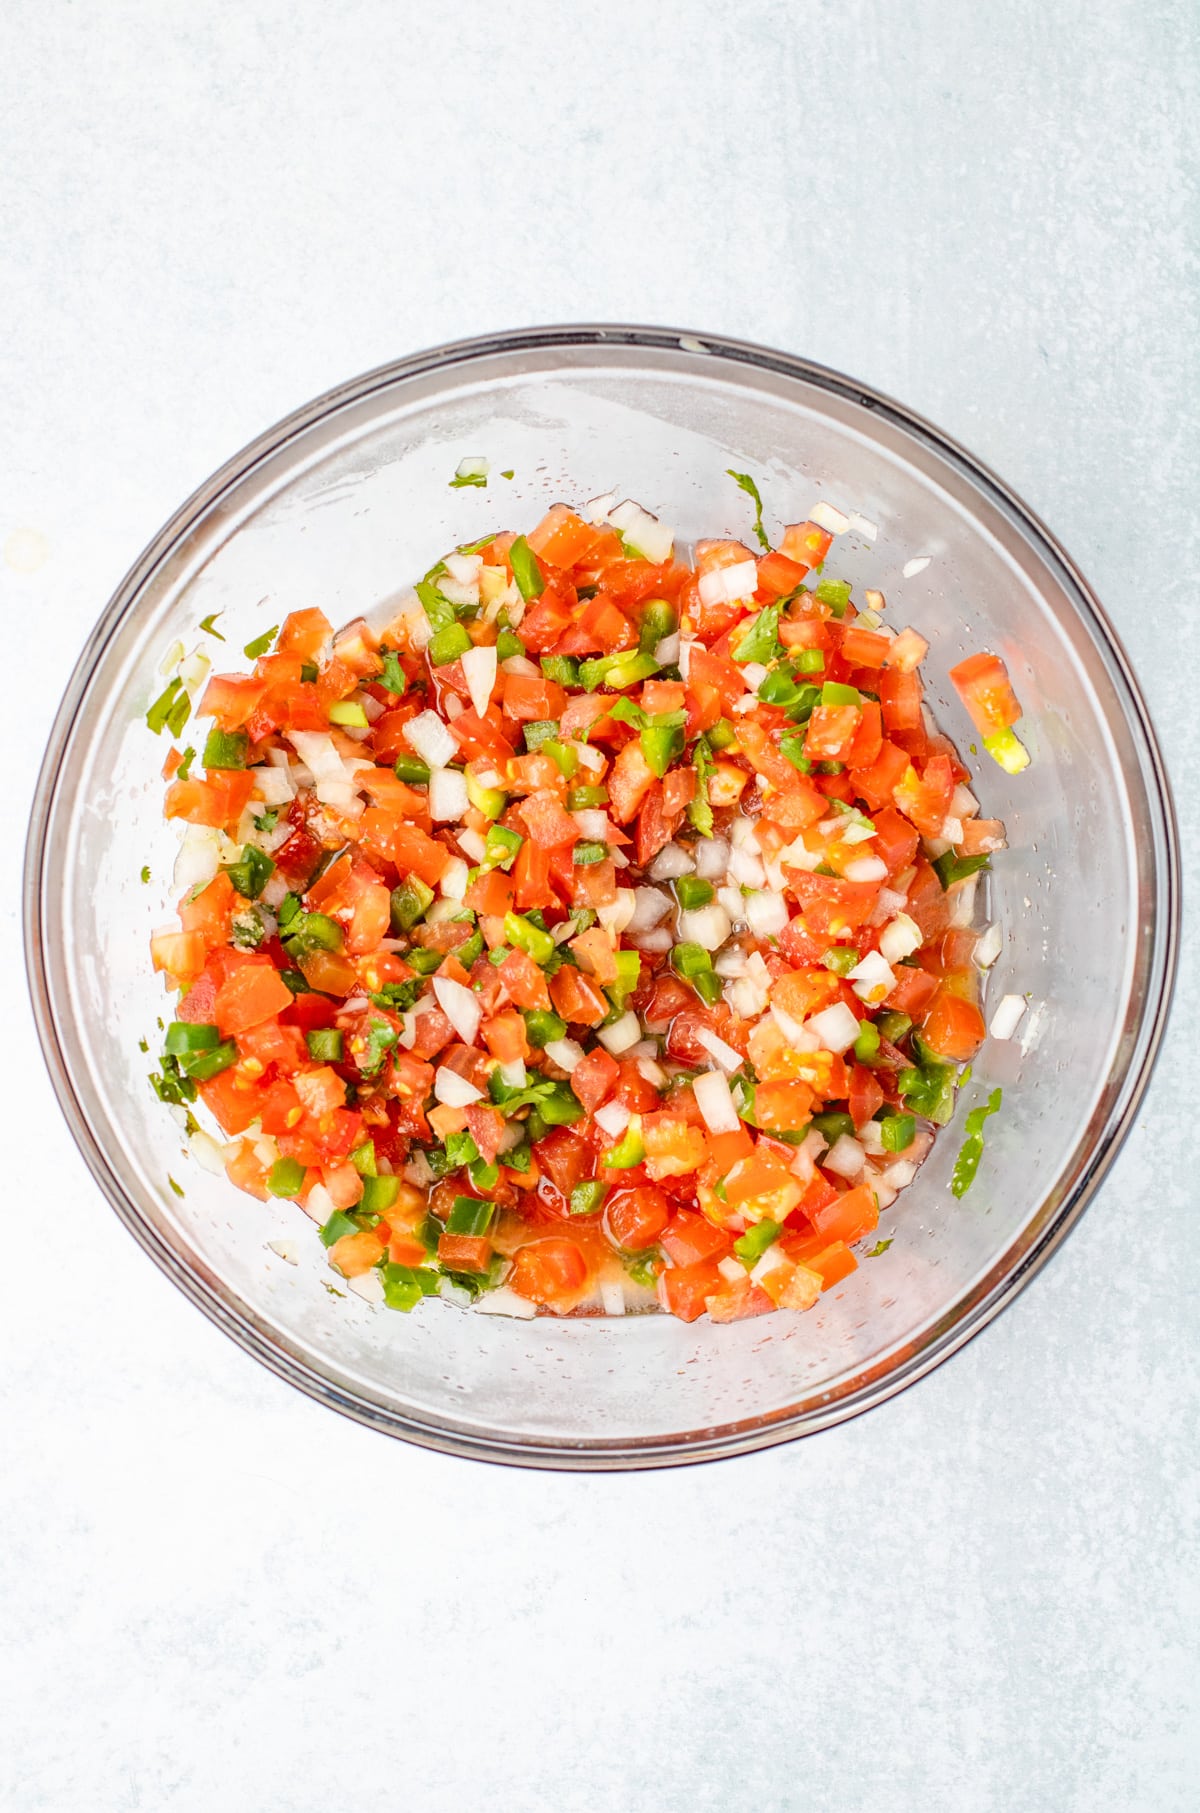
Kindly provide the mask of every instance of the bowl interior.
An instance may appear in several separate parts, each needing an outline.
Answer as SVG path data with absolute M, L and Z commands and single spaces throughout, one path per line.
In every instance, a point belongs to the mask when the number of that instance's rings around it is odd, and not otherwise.
M 213 480 L 141 562 L 97 631 L 63 709 L 31 846 L 33 978 L 48 1054 L 77 1137 L 121 1214 L 190 1293 L 263 1358 L 329 1401 L 401 1434 L 502 1458 L 605 1465 L 727 1452 L 830 1421 L 895 1388 L 977 1327 L 1078 1211 L 1143 1080 L 1167 983 L 1169 824 L 1153 755 L 1119 657 L 1067 566 L 1011 501 L 933 434 L 876 399 L 796 363 L 686 339 L 576 335 L 463 349 L 375 374 L 296 417 Z M 861 512 L 880 527 L 874 546 L 851 534 L 836 542 L 827 571 L 882 588 L 893 626 L 912 621 L 932 644 L 925 669 L 930 703 L 965 755 L 976 739 L 945 675 L 963 654 L 986 645 L 1003 654 L 1024 707 L 1031 769 L 1011 780 L 985 757 L 967 756 L 984 814 L 1005 819 L 1010 845 L 988 882 L 988 909 L 1005 933 L 991 991 L 1030 996 L 1020 1041 L 985 1045 L 963 1098 L 968 1107 L 997 1082 L 1005 1089 L 974 1189 L 959 1203 L 947 1188 L 961 1128 L 953 1126 L 879 1229 L 893 1243 L 803 1317 L 780 1315 L 724 1328 L 657 1318 L 519 1323 L 433 1304 L 406 1318 L 340 1293 L 311 1225 L 294 1204 L 257 1204 L 182 1155 L 180 1131 L 146 1083 L 166 1004 L 146 959 L 149 931 L 172 917 L 173 832 L 161 822 L 161 741 L 143 723 L 165 649 L 178 638 L 222 656 L 198 626 L 217 611 L 233 668 L 245 642 L 295 608 L 317 604 L 335 621 L 386 614 L 388 600 L 450 546 L 502 525 L 527 526 L 555 499 L 578 503 L 613 487 L 663 516 L 682 538 L 749 532 L 749 504 L 725 474 L 728 467 L 755 473 L 773 523 L 801 519 L 819 497 Z M 456 462 L 480 453 L 492 462 L 487 490 L 451 488 Z M 287 1264 L 266 1243 L 292 1234 L 300 1263 Z M 930 565 L 906 580 L 901 568 L 917 555 Z

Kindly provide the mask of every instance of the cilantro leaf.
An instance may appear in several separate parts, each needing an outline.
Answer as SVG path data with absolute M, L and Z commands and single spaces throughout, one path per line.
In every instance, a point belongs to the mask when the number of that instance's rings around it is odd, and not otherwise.
M 256 660 L 267 653 L 278 632 L 279 626 L 273 627 L 248 643 L 244 648 L 244 654 L 247 659 Z
M 965 1138 L 955 1163 L 950 1189 L 955 1197 L 961 1199 L 973 1183 L 984 1148 L 984 1124 L 987 1118 L 998 1111 L 1002 1100 L 1002 1091 L 998 1086 L 991 1093 L 987 1101 L 969 1112 L 965 1121 Z
M 711 838 L 714 830 L 713 810 L 709 798 L 709 781 L 714 769 L 711 747 L 706 736 L 700 735 L 693 746 L 693 759 L 696 775 L 696 792 L 686 808 L 689 821 L 702 838 Z
M 216 611 L 200 621 L 199 628 L 216 639 L 224 641 L 226 637 L 214 627 L 217 618 L 224 613 Z
M 782 655 L 783 651 L 778 638 L 778 629 L 781 607 L 778 602 L 762 609 L 745 630 L 733 655 L 735 662 L 742 664 L 752 662 L 769 663 Z
M 749 474 L 738 472 L 732 469 L 727 469 L 727 475 L 734 479 L 739 488 L 748 494 L 755 503 L 756 509 L 754 532 L 760 544 L 765 551 L 771 551 L 771 545 L 763 526 L 763 502 L 756 483 Z

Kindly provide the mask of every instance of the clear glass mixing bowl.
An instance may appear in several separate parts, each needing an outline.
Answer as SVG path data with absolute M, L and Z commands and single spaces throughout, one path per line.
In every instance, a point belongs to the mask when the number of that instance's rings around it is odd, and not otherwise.
M 1149 722 L 1125 657 L 1085 581 L 1030 511 L 964 452 L 898 405 L 811 363 L 742 343 L 655 329 L 569 327 L 521 332 L 434 349 L 345 384 L 268 432 L 203 485 L 140 558 L 101 617 L 70 682 L 42 770 L 28 845 L 26 927 L 31 988 L 45 1055 L 69 1125 L 103 1191 L 138 1240 L 190 1298 L 259 1360 L 321 1401 L 380 1430 L 464 1455 L 581 1469 L 668 1464 L 734 1454 L 822 1428 L 881 1401 L 951 1354 L 1006 1304 L 1067 1234 L 1111 1162 L 1146 1085 L 1168 1008 L 1177 938 L 1178 875 L 1170 795 Z M 164 997 L 146 957 L 149 931 L 169 917 L 175 833 L 161 821 L 161 742 L 144 725 L 164 650 L 217 610 L 231 652 L 293 608 L 319 604 L 335 622 L 373 612 L 448 546 L 614 488 L 663 516 L 682 538 L 747 531 L 747 503 L 724 474 L 729 466 L 759 473 L 772 517 L 792 520 L 822 496 L 879 524 L 878 542 L 838 541 L 835 571 L 885 590 L 893 622 L 914 621 L 932 645 L 925 669 L 932 705 L 965 752 L 974 735 L 945 677 L 954 660 L 983 645 L 1003 653 L 1023 704 L 1032 767 L 1013 780 L 984 758 L 975 783 L 986 814 L 1005 819 L 1010 845 L 990 880 L 990 909 L 1005 932 L 992 990 L 1031 996 L 1021 1042 L 983 1047 L 974 1080 L 1005 1087 L 975 1187 L 961 1203 L 947 1188 L 960 1130 L 952 1126 L 880 1230 L 895 1242 L 802 1317 L 785 1314 L 724 1327 L 659 1317 L 519 1322 L 432 1304 L 408 1317 L 328 1292 L 327 1257 L 295 1204 L 260 1204 L 181 1158 L 179 1129 L 151 1094 L 139 1038 L 155 1046 Z M 487 490 L 449 487 L 457 461 L 486 454 L 494 475 Z M 266 1243 L 293 1233 L 301 1262 L 286 1264 Z M 906 581 L 902 565 L 925 554 L 929 567 Z

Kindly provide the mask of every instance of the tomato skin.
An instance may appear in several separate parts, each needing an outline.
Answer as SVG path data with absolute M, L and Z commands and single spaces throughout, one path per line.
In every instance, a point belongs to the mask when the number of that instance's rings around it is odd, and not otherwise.
M 571 1239 L 549 1236 L 526 1244 L 517 1250 L 507 1285 L 517 1294 L 547 1306 L 562 1305 L 578 1295 L 587 1280 L 588 1268 L 579 1246 Z
M 605 1229 L 617 1247 L 630 1252 L 643 1251 L 656 1243 L 669 1223 L 672 1211 L 669 1198 L 661 1188 L 651 1183 L 613 1191 L 605 1205 Z

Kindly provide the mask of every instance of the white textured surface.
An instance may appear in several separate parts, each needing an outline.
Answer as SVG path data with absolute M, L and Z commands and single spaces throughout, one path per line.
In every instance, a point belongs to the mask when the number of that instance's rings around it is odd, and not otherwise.
M 1197 1662 L 1194 955 L 1187 953 L 1172 1038 L 1138 1129 L 1064 1255 L 976 1344 L 888 1408 L 803 1445 L 695 1471 L 589 1480 L 484 1469 L 392 1445 L 321 1411 L 256 1367 L 180 1298 L 117 1225 L 71 1147 L 34 1048 L 20 981 L 14 851 L 56 699 L 87 629 L 127 564 L 185 493 L 261 427 L 336 380 L 421 345 L 498 326 L 567 318 L 667 321 L 764 339 L 859 374 L 931 416 L 1006 476 L 1054 527 L 1099 588 L 1141 672 L 1177 782 L 1198 772 L 1191 639 L 1198 562 L 1196 16 L 1189 2 L 741 4 L 595 4 L 437 5 L 9 0 L 0 20 L 0 608 L 9 638 L 3 927 L 9 1263 L 0 1277 L 4 1423 L 0 1477 L 0 1803 L 8 1812 L 324 1813 L 344 1807 L 554 1813 L 723 1809 L 986 1813 L 1194 1808 L 1199 1760 Z M 1180 802 L 1186 843 L 1200 828 L 1191 794 Z

